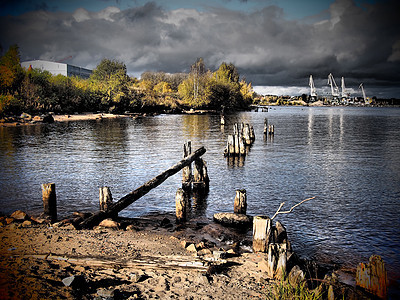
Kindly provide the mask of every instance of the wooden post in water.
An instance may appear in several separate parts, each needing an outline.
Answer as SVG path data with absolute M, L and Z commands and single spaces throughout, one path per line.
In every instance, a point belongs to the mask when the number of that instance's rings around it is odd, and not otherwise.
M 194 161 L 193 178 L 193 189 L 199 190 L 200 189 L 204 191 L 208 190 L 209 186 L 209 180 L 206 162 L 201 158 L 199 158 Z
M 230 155 L 234 155 L 235 153 L 235 142 L 234 135 L 228 135 L 228 156 Z
M 50 218 L 51 223 L 53 223 L 57 221 L 57 209 L 56 196 L 55 183 L 46 183 L 48 184 L 43 184 L 41 185 L 42 191 L 42 195 L 44 210 L 44 216 Z
M 245 140 L 245 144 L 248 145 L 252 144 L 251 143 L 250 132 L 250 125 L 248 124 L 246 124 L 243 129 L 243 139 Z
M 192 175 L 192 168 L 191 164 L 182 169 L 182 188 L 186 190 L 190 190 L 191 189 Z M 184 144 L 183 149 L 183 158 L 185 158 L 191 155 L 191 141 L 188 141 Z
M 272 223 L 270 218 L 266 216 L 255 216 L 253 219 L 253 251 L 256 252 L 264 252 L 264 253 L 268 251 L 268 247 L 272 230 Z
M 274 135 L 274 125 L 269 125 L 268 127 L 268 131 L 269 135 Z
M 221 115 L 220 125 L 221 123 L 221 125 L 225 125 L 225 119 L 224 115 Z
M 113 203 L 111 191 L 109 187 L 104 186 L 99 188 L 99 200 L 100 210 L 107 211 L 109 206 Z
M 253 126 L 250 126 L 250 138 L 251 144 L 253 144 L 255 140 L 255 134 Z
M 178 223 L 182 223 L 186 221 L 187 211 L 187 198 L 184 189 L 180 188 L 179 188 L 176 193 L 175 204 L 176 202 L 176 222 Z
M 234 213 L 241 214 L 246 214 L 247 206 L 247 201 L 246 190 L 244 189 L 240 190 L 236 190 L 236 193 L 234 201 Z
M 264 134 L 266 134 L 268 133 L 268 120 L 266 117 L 264 120 L 264 132 L 263 130 Z

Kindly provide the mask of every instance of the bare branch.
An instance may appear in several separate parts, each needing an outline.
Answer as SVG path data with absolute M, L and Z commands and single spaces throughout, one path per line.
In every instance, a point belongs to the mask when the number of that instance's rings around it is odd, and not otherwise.
M 293 211 L 294 208 L 307 201 L 311 200 L 315 198 L 315 195 L 314 197 L 308 198 L 303 200 L 290 208 L 291 209 L 287 211 L 283 211 L 281 212 L 280 210 L 285 203 L 286 202 L 282 202 L 279 207 L 278 209 L 271 219 L 272 220 L 279 214 L 287 214 Z

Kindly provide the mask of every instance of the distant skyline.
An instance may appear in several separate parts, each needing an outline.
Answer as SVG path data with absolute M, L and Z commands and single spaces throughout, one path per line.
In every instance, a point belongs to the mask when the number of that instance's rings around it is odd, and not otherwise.
M 206 67 L 213 71 L 223 62 L 232 63 L 238 68 L 240 75 L 253 84 L 256 92 L 264 94 L 296 95 L 309 93 L 308 78 L 312 74 L 319 94 L 327 92 L 327 76 L 332 72 L 339 86 L 341 77 L 345 76 L 346 84 L 353 96 L 360 96 L 359 84 L 363 83 L 368 97 L 400 98 L 400 2 L 396 0 L 338 0 L 334 1 L 258 0 L 169 0 L 146 1 L 142 0 L 74 0 L 65 1 L 49 0 L 26 1 L 4 0 L 0 4 L 0 44 L 3 54 L 11 44 L 18 44 L 22 60 L 41 59 L 55 61 L 65 59 L 68 63 L 92 69 L 104 58 L 116 59 L 126 64 L 128 73 L 139 78 L 144 71 L 187 72 L 198 57 L 203 57 Z

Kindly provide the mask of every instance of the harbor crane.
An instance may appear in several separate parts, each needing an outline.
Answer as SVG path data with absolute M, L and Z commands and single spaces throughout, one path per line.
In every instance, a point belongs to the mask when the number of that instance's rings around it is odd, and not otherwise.
M 312 75 L 310 75 L 309 81 L 309 85 L 311 90 L 310 91 L 310 95 L 311 97 L 315 97 L 316 99 L 317 95 L 316 90 L 313 79 Z
M 363 90 L 362 91 L 364 102 L 366 102 L 367 98 L 366 100 L 366 95 L 363 87 L 363 83 L 361 83 L 359 87 L 359 89 Z
M 332 96 L 335 97 L 339 97 L 339 89 L 336 83 L 332 74 L 331 72 L 328 76 L 328 85 L 330 85 L 331 89 Z
M 344 82 L 344 77 L 342 77 L 341 80 L 341 84 L 342 94 L 341 92 L 342 98 L 347 98 L 349 97 L 349 93 L 346 92 L 345 81 Z

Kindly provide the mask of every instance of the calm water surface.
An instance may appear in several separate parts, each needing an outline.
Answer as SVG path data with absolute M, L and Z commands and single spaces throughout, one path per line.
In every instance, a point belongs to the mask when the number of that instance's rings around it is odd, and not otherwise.
M 373 254 L 380 254 L 386 262 L 392 279 L 399 280 L 400 270 L 400 108 L 334 108 L 276 107 L 267 112 L 247 112 L 227 116 L 225 126 L 221 128 L 218 115 L 163 115 L 145 118 L 62 123 L 13 128 L 0 128 L 0 211 L 8 214 L 19 208 L 35 214 L 42 212 L 41 183 L 56 182 L 59 215 L 65 215 L 75 211 L 93 211 L 98 209 L 98 187 L 110 186 L 114 199 L 119 199 L 180 160 L 182 156 L 182 144 L 191 139 L 194 150 L 203 145 L 208 150 L 203 157 L 207 161 L 210 180 L 210 191 L 206 201 L 194 206 L 194 214 L 210 220 L 215 212 L 232 211 L 235 190 L 245 188 L 247 192 L 249 214 L 272 215 L 284 200 L 286 209 L 311 195 L 317 197 L 296 208 L 293 213 L 278 217 L 286 225 L 296 250 L 303 256 L 335 263 L 349 263 L 354 266 L 361 261 L 365 261 Z M 175 194 L 181 183 L 181 174 L 172 177 L 120 214 L 133 217 L 155 212 L 173 212 Z M 256 140 L 244 162 L 229 163 L 223 156 L 228 134 L 232 133 L 232 125 L 236 122 L 251 123 L 255 128 Z M 263 138 L 264 118 L 276 127 L 274 139 Z

